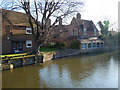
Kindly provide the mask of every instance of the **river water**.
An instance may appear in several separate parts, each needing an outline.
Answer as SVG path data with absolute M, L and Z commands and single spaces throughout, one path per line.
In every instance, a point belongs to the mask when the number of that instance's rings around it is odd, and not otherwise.
M 98 54 L 92 55 L 76 56 L 63 58 L 52 61 L 45 62 L 43 65 L 36 64 L 28 66 L 16 68 L 12 70 L 7 70 L 2 72 L 2 84 L 3 88 L 118 88 L 118 66 L 120 57 L 118 56 L 118 52 L 113 52 L 111 53 Z

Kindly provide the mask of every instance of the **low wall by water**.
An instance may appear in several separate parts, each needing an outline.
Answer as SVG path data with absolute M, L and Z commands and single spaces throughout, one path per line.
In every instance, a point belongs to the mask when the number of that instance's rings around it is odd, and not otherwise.
M 0 68 L 2 68 L 2 70 L 11 69 L 15 68 L 16 67 L 20 67 L 30 65 L 37 63 L 42 63 L 47 61 L 54 60 L 60 58 L 72 56 L 86 54 L 84 53 L 89 53 L 94 52 L 92 51 L 83 51 L 74 49 L 70 49 L 68 50 L 61 51 L 57 52 L 44 52 L 39 55 L 37 55 L 29 57 L 18 58 L 14 59 L 15 58 L 4 60 L 2 62 L 2 66 L 0 63 Z M 102 49 L 104 50 L 100 50 L 103 52 L 108 51 L 107 49 Z M 100 52 L 98 51 L 94 51 L 96 53 L 96 52 Z
M 64 51 L 60 52 L 55 52 L 57 53 L 51 52 L 46 52 L 42 53 L 39 55 L 28 57 L 18 58 L 14 58 L 16 59 L 12 58 L 10 60 L 10 58 L 6 60 L 4 60 L 2 61 L 2 65 L 0 67 L 2 67 L 2 70 L 11 69 L 15 68 L 16 67 L 20 67 L 30 65 L 37 63 L 41 63 L 55 59 L 60 58 L 71 56 L 75 55 L 79 55 L 80 53 L 80 51 L 78 50 L 66 50 L 63 52 Z
M 65 57 L 78 55 L 80 54 L 80 50 L 76 50 L 72 49 L 70 50 L 66 50 L 63 52 L 64 51 L 60 52 L 56 52 L 54 55 L 54 59 Z
M 2 69 L 3 70 L 12 69 L 16 67 L 20 67 L 30 65 L 37 63 L 42 63 L 43 61 L 43 56 L 41 55 L 36 55 L 38 56 L 26 57 L 21 58 L 17 58 L 13 59 L 15 58 L 3 60 L 1 65 L 0 66 Z

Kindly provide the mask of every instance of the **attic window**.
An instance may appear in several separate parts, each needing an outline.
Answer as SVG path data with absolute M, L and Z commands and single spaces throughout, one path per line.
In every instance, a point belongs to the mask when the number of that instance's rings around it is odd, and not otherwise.
M 26 34 L 32 34 L 32 29 L 30 28 L 26 28 Z

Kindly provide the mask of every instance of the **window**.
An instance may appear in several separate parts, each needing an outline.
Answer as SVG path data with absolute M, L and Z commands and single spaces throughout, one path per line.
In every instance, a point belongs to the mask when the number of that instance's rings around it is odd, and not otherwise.
M 82 25 L 80 25 L 80 28 L 83 30 L 81 31 L 85 31 L 82 29 L 85 27 Z
M 26 34 L 32 34 L 32 29 L 30 28 L 26 28 Z
M 62 33 L 62 30 L 60 30 L 60 33 Z
M 100 43 L 97 43 L 97 47 L 100 47 Z
M 85 27 L 84 30 L 83 35 L 86 36 L 87 34 L 87 29 Z
M 95 28 L 94 31 L 94 36 L 97 36 L 97 32 Z
M 87 30 L 85 27 L 84 29 L 85 33 Z
M 74 34 L 73 30 L 71 30 L 70 33 L 71 36 L 75 35 Z
M 87 49 L 87 43 L 82 43 L 82 49 Z
M 102 43 L 101 41 L 101 47 L 105 46 L 104 45 L 103 41 Z
M 98 30 L 94 29 L 95 32 Z
M 96 43 L 93 43 L 93 48 L 96 48 Z
M 90 42 L 88 45 L 88 48 L 92 48 L 92 44 Z
M 19 30 L 26 30 L 26 26 L 23 26 L 13 25 L 13 28 Z
M 33 41 L 30 40 L 26 41 L 26 46 L 27 48 L 31 48 L 32 46 L 32 42 Z
M 22 50 L 23 48 L 23 42 L 18 42 L 18 50 Z
M 78 36 L 78 30 L 74 30 L 74 36 Z

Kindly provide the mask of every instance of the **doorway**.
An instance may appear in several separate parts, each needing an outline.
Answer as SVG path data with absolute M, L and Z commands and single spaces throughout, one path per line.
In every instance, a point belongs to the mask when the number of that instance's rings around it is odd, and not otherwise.
M 20 41 L 12 41 L 12 49 L 13 53 L 19 53 L 23 52 L 23 46 L 24 42 Z

